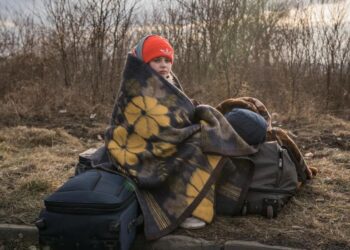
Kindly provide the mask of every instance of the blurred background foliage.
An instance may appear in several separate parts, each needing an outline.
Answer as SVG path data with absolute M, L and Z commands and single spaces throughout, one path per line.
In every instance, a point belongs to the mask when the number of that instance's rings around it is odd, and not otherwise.
M 175 48 L 174 70 L 182 83 L 187 95 L 204 103 L 215 105 L 228 97 L 253 96 L 264 102 L 270 111 L 286 114 L 291 117 L 316 113 L 328 113 L 345 116 L 350 114 L 350 48 L 349 1 L 322 1 L 322 5 L 312 1 L 240 0 L 166 0 L 153 1 L 107 0 L 46 0 L 32 6 L 31 11 L 21 11 L 5 8 L 0 13 L 0 110 L 2 117 L 19 119 L 29 116 L 52 116 L 63 110 L 73 113 L 99 113 L 109 116 L 120 84 L 123 68 L 127 54 L 142 36 L 152 33 L 166 36 Z

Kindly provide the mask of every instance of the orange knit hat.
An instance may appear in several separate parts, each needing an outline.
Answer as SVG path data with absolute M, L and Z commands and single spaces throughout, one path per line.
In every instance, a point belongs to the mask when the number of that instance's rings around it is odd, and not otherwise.
M 146 63 L 147 63 L 158 57 L 165 57 L 169 59 L 170 59 L 171 63 L 173 63 L 174 57 L 174 51 L 168 40 L 160 36 L 156 35 L 150 35 L 141 39 L 134 49 L 133 51 L 135 55 Z

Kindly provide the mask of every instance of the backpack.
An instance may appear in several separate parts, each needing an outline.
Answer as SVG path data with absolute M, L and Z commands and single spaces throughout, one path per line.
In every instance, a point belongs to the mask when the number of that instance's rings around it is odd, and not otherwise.
M 216 210 L 218 214 L 227 215 L 235 215 L 260 214 L 268 218 L 272 218 L 276 217 L 283 207 L 288 201 L 295 194 L 298 187 L 298 175 L 296 167 L 289 154 L 287 149 L 282 147 L 275 141 L 270 141 L 262 144 L 258 152 L 250 156 L 244 157 L 231 157 L 231 162 L 235 167 L 237 173 L 244 177 L 243 181 L 241 176 L 239 179 L 240 183 L 236 180 L 231 180 L 223 179 L 219 180 L 216 191 Z M 227 191 L 228 181 L 232 187 L 240 191 L 237 200 L 228 199 Z M 248 174 L 242 175 L 243 170 Z M 240 184 L 244 181 L 245 185 Z M 239 190 L 237 187 L 241 187 Z
M 39 230 L 39 242 L 41 246 L 48 246 L 52 249 L 119 249 L 126 250 L 130 248 L 136 236 L 136 227 L 142 223 L 142 216 L 140 215 L 139 206 L 136 197 L 134 185 L 130 179 L 117 173 L 97 168 L 92 168 L 91 163 L 88 159 L 100 153 L 105 149 L 87 151 L 80 155 L 80 159 L 76 171 L 77 175 L 71 178 L 56 191 L 44 200 L 45 207 L 41 212 L 38 219 L 35 224 Z

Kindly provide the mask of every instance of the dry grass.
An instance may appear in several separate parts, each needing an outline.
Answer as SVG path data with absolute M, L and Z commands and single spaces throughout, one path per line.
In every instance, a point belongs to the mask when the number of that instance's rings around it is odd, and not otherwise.
M 279 121 L 283 127 L 289 127 L 292 132 L 297 135 L 296 141 L 304 153 L 311 152 L 315 155 L 308 160 L 309 164 L 318 168 L 319 175 L 300 191 L 282 211 L 276 219 L 268 220 L 260 216 L 234 217 L 217 217 L 213 223 L 205 228 L 197 231 L 177 230 L 176 233 L 223 242 L 229 240 L 253 240 L 268 244 L 272 244 L 309 249 L 350 249 L 350 149 L 349 145 L 350 137 L 350 123 L 330 116 L 322 116 L 311 120 L 303 119 L 297 123 L 293 122 Z M 52 192 L 69 178 L 73 173 L 78 153 L 90 147 L 100 144 L 96 135 L 103 131 L 105 125 L 95 126 L 74 123 L 64 128 L 33 128 L 22 126 L 0 128 L 0 197 L 0 223 L 32 224 L 43 205 L 42 201 L 44 197 Z
M 42 128 L 31 128 L 23 126 L 0 129 L 0 158 L 2 159 L 0 163 L 0 195 L 2 198 L 0 202 L 0 223 L 9 223 L 32 224 L 42 206 L 42 201 L 45 196 L 55 190 L 71 176 L 73 175 L 78 153 L 91 146 L 95 146 L 97 142 L 84 143 L 60 128 L 50 130 Z
M 56 123 L 62 121 L 62 117 L 67 116 L 72 120 L 90 116 L 90 114 L 97 114 L 97 117 L 107 119 L 110 115 L 112 109 L 113 101 L 109 100 L 105 100 L 105 103 L 101 103 L 101 99 L 97 104 L 93 104 L 90 95 L 85 90 L 73 88 L 67 89 L 62 86 L 56 85 L 48 85 L 44 82 L 34 82 L 29 82 L 20 88 L 20 91 L 16 88 L 11 92 L 0 98 L 0 112 L 1 116 L 0 125 L 10 126 L 14 126 L 22 124 L 28 125 L 28 123 L 39 121 L 49 124 L 52 122 Z M 60 113 L 64 110 L 64 114 Z

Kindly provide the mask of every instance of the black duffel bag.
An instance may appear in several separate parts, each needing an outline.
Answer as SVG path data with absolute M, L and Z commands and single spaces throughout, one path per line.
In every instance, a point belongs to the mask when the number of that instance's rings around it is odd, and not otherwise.
M 283 148 L 275 141 L 270 141 L 262 144 L 258 152 L 250 156 L 236 157 L 231 158 L 237 178 L 229 178 L 226 176 L 221 177 L 216 188 L 216 213 L 223 215 L 235 215 L 260 214 L 268 218 L 275 218 L 291 197 L 295 195 L 298 187 L 298 175 L 296 167 L 289 154 L 287 149 Z M 234 199 L 236 193 L 237 199 Z

